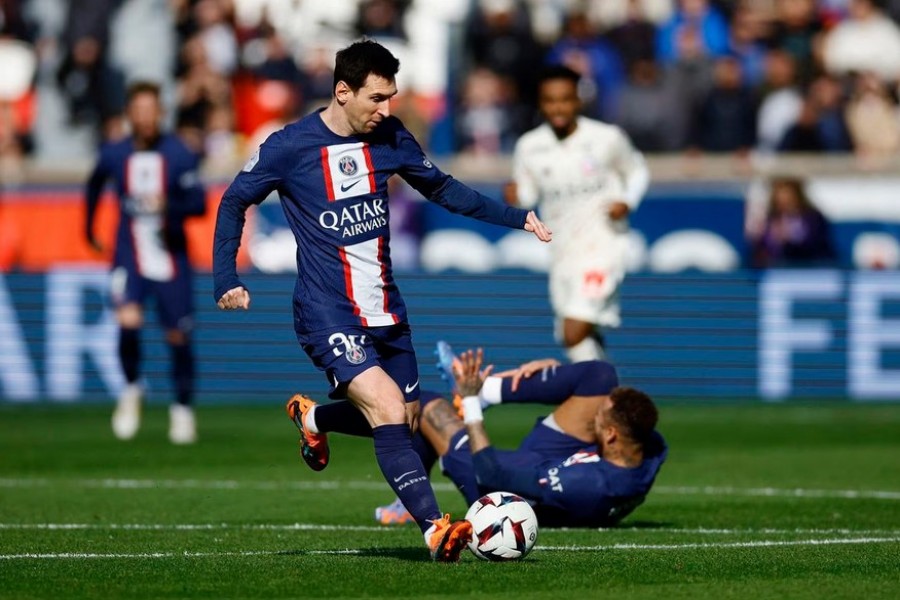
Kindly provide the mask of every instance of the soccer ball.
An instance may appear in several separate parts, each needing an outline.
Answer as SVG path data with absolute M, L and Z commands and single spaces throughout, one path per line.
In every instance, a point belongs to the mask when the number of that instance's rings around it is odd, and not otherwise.
M 538 533 L 538 525 L 536 516 L 531 506 L 520 496 L 507 492 L 492 492 L 480 498 L 469 509 L 465 517 L 473 526 L 473 537 L 469 545 L 470 550 L 480 559 L 491 561 L 507 561 L 520 559 L 527 555 L 534 546 Z

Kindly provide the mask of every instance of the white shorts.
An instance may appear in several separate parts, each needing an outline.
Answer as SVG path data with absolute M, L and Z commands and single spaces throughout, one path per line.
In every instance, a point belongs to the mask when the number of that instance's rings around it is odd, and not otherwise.
M 568 318 L 595 324 L 602 327 L 619 327 L 621 323 L 619 286 L 624 279 L 625 271 L 624 267 L 620 269 L 602 269 L 598 268 L 575 271 L 562 269 L 551 272 L 549 281 L 550 299 L 555 315 L 561 319 Z
M 619 288 L 625 277 L 627 260 L 628 236 L 613 230 L 597 227 L 590 239 L 561 248 L 562 252 L 555 259 L 550 269 L 549 288 L 552 307 L 557 319 L 568 318 L 595 324 L 602 327 L 619 327 L 621 322 Z

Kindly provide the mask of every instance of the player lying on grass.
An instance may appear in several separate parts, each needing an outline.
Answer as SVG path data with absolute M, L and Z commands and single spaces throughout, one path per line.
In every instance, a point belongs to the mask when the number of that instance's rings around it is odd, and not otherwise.
M 552 359 L 530 361 L 513 370 L 490 377 L 490 367 L 482 371 L 482 351 L 469 350 L 454 358 L 447 345 L 439 345 L 440 367 L 455 380 L 454 393 L 462 408 L 463 418 L 440 394 L 423 392 L 419 435 L 428 444 L 415 443 L 429 468 L 439 456 L 442 472 L 454 482 L 469 505 L 485 493 L 502 490 L 517 493 L 532 503 L 541 526 L 606 527 L 616 524 L 644 501 L 667 454 L 666 442 L 656 430 L 657 409 L 647 394 L 628 387 L 619 387 L 615 368 L 606 361 L 588 361 L 563 365 Z M 557 405 L 551 414 L 536 423 L 515 451 L 493 448 L 483 425 L 483 408 L 501 403 L 539 403 Z M 376 510 L 376 519 L 385 524 L 409 522 L 402 504 L 398 501 Z

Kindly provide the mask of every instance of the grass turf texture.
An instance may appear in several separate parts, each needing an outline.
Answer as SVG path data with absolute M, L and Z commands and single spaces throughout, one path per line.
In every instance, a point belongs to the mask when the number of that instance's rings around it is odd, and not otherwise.
M 293 428 L 281 408 L 200 408 L 200 444 L 175 448 L 166 441 L 167 414 L 162 406 L 148 408 L 139 438 L 125 444 L 112 438 L 107 407 L 0 407 L 0 596 L 7 598 L 88 597 L 373 597 L 660 598 L 732 597 L 851 598 L 896 598 L 900 577 L 900 406 L 829 405 L 663 406 L 661 428 L 671 446 L 670 457 L 646 503 L 616 530 L 565 531 L 542 529 L 536 550 L 523 562 L 503 564 L 483 563 L 467 552 L 459 565 L 432 564 L 416 527 L 382 528 L 372 522 L 373 507 L 393 499 L 373 460 L 370 440 L 332 436 L 332 464 L 317 475 L 300 463 Z M 501 407 L 488 413 L 488 425 L 497 445 L 510 447 L 530 426 L 541 407 Z M 434 480 L 442 507 L 460 517 L 466 509 L 461 498 L 439 474 Z

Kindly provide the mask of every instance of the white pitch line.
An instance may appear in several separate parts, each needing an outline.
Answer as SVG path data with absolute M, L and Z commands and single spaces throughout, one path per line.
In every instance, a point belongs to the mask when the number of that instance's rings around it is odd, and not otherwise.
M 407 527 L 373 525 L 369 526 L 303 523 L 281 524 L 247 523 L 150 524 L 146 523 L 0 523 L 0 530 L 82 531 L 87 530 L 107 531 L 111 530 L 126 531 L 212 531 L 235 530 L 258 531 L 318 531 L 405 532 L 411 530 Z M 803 535 L 900 536 L 900 529 L 798 528 L 693 528 L 631 527 L 626 526 L 618 528 L 584 529 L 562 528 L 541 528 L 542 533 L 596 532 L 603 534 L 632 534 L 655 533 L 685 535 Z
M 347 489 L 385 491 L 389 489 L 385 482 L 378 480 L 281 481 L 200 480 L 196 479 L 88 479 L 0 478 L 0 488 L 21 488 L 59 486 L 112 489 L 196 489 L 273 491 L 278 490 L 298 491 Z M 754 497 L 900 500 L 900 491 L 886 490 L 839 490 L 765 487 L 757 488 L 744 488 L 725 486 L 670 486 L 660 485 L 653 488 L 652 493 L 660 495 L 737 496 Z M 431 485 L 437 491 L 452 491 L 456 489 L 451 483 L 436 482 Z
M 900 543 L 900 537 L 881 538 L 876 537 L 847 538 L 816 540 L 765 540 L 745 542 L 717 543 L 659 544 L 621 544 L 586 546 L 536 546 L 534 550 L 545 551 L 566 551 L 570 552 L 632 550 L 678 550 L 744 548 L 765 548 L 791 546 L 817 546 L 863 544 Z M 0 554 L 0 560 L 45 559 L 131 559 L 245 557 L 255 556 L 334 555 L 340 554 L 349 555 L 362 554 L 363 550 L 353 549 L 335 549 L 337 550 L 281 551 L 194 552 L 107 553 L 38 553 Z
M 769 497 L 854 499 L 871 499 L 900 500 L 900 491 L 864 490 L 834 490 L 791 488 L 773 488 L 769 487 L 757 488 L 741 488 L 725 486 L 720 487 L 712 486 L 656 486 L 651 490 L 656 494 L 685 495 L 715 495 Z
M 672 550 L 718 548 L 752 548 L 794 546 L 817 546 L 855 544 L 900 543 L 900 537 L 867 537 L 863 538 L 844 538 L 822 539 L 792 540 L 763 540 L 739 542 L 688 543 L 684 544 L 621 544 L 586 546 L 536 546 L 534 550 L 573 551 L 635 550 Z

